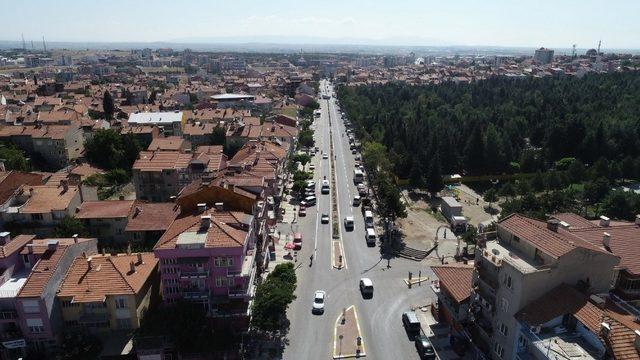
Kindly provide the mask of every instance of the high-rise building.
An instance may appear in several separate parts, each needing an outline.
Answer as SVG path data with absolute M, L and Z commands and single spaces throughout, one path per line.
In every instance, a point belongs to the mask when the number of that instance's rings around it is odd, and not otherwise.
M 536 63 L 543 64 L 548 64 L 552 62 L 554 54 L 554 50 L 542 47 L 541 48 L 536 50 L 534 56 L 534 60 Z

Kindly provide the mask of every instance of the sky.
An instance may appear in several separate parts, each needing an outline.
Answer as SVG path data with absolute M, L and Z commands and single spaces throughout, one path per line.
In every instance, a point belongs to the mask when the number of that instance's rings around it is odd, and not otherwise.
M 0 24 L 0 40 L 19 41 L 23 33 L 26 40 L 41 41 L 43 34 L 48 41 L 109 42 L 176 42 L 230 38 L 246 42 L 272 40 L 280 42 L 315 41 L 324 43 L 365 42 L 404 45 L 441 45 L 554 47 L 569 48 L 576 43 L 579 49 L 597 47 L 598 40 L 602 40 L 603 48 L 640 49 L 640 0 L 537 0 L 531 1 L 509 0 L 328 0 L 297 1 L 281 0 L 78 0 L 26 0 L 5 3 L 1 6 L 3 15 Z

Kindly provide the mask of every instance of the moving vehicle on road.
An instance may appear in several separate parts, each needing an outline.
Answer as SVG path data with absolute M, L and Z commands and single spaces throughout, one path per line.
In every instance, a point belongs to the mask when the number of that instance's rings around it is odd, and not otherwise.
M 354 228 L 354 217 L 352 216 L 347 216 L 346 218 L 345 216 L 344 222 L 345 230 L 350 231 L 352 231 Z
M 363 297 L 367 298 L 371 298 L 373 295 L 373 289 L 374 291 L 372 279 L 366 278 L 361 278 L 359 284 L 359 288 L 361 293 Z
M 419 355 L 420 359 L 427 360 L 436 359 L 435 351 L 431 343 L 428 338 L 424 335 L 420 335 L 415 338 L 415 345 Z
M 321 223 L 324 224 L 328 224 L 329 222 L 329 215 L 327 214 L 322 214 L 321 219 Z
M 365 239 L 368 246 L 375 246 L 376 242 L 376 234 L 374 229 L 372 228 L 367 228 L 366 230 Z
M 354 195 L 353 200 L 353 206 L 357 207 L 358 206 L 360 205 L 361 201 L 361 197 L 358 195 Z
M 293 243 L 294 245 L 294 249 L 298 250 L 301 249 L 302 245 L 302 240 L 303 238 L 302 233 L 294 233 Z
M 325 299 L 326 295 L 325 291 L 319 290 L 317 290 L 314 295 L 313 307 L 312 308 L 312 313 L 317 314 L 321 314 L 324 312 L 325 304 Z
M 402 321 L 405 328 L 407 332 L 411 335 L 415 336 L 420 334 L 421 327 L 420 322 L 417 317 L 414 311 L 405 311 L 402 315 Z
M 328 154 L 326 153 L 324 153 L 322 157 L 322 158 L 326 160 L 327 158 L 328 160 Z
M 329 194 L 330 190 L 330 188 L 329 181 L 325 179 L 326 180 L 322 180 L 322 184 L 321 191 L 322 194 Z

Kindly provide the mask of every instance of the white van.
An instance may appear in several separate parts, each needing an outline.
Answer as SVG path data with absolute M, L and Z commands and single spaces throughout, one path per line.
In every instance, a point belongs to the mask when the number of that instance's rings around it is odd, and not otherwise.
M 353 179 L 354 183 L 357 184 L 362 183 L 364 178 L 364 176 L 363 172 L 359 169 L 354 169 L 353 174 L 354 174 Z
M 365 237 L 367 245 L 370 246 L 375 246 L 376 242 L 376 234 L 374 229 L 372 228 L 367 228 Z
M 364 218 L 365 224 L 367 228 L 372 228 L 373 226 L 374 220 L 372 212 L 373 211 L 367 210 L 364 213 Z
M 354 217 L 352 216 L 347 216 L 346 218 L 345 216 L 344 222 L 345 230 L 350 231 L 352 231 L 354 228 Z

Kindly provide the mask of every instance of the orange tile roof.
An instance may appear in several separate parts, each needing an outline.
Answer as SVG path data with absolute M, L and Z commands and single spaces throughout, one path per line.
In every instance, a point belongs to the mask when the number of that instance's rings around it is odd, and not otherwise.
M 561 228 L 556 232 L 548 229 L 545 222 L 532 219 L 519 214 L 512 214 L 499 222 L 498 226 L 503 228 L 522 239 L 530 243 L 535 247 L 546 253 L 553 258 L 558 258 L 578 248 L 590 249 L 591 251 L 609 253 L 607 251 L 588 242 Z
M 143 151 L 139 153 L 139 158 L 134 162 L 133 169 L 144 171 L 159 171 L 171 169 L 186 169 L 192 157 L 192 154 L 188 154 L 177 151 L 157 151 L 153 152 L 147 151 Z
M 530 303 L 518 312 L 515 317 L 531 326 L 538 326 L 558 317 L 567 314 L 572 314 L 593 332 L 598 333 L 602 321 L 603 311 L 589 301 L 587 296 L 573 287 L 566 284 L 561 284 Z
M 105 255 L 91 255 L 91 269 L 89 269 L 88 259 L 83 257 L 76 258 L 67 273 L 59 289 L 57 296 L 64 297 L 72 297 L 72 302 L 76 303 L 102 301 L 109 295 L 133 295 L 138 294 L 142 287 L 157 268 L 158 261 L 152 253 L 141 253 L 142 259 L 140 264 L 137 254 L 128 255 L 120 254 L 115 256 Z M 135 271 L 131 271 L 132 261 L 134 265 Z
M 6 244 L 0 247 L 0 258 L 5 258 L 11 255 L 22 248 L 35 239 L 35 235 L 22 235 L 24 234 L 16 236 L 17 237 L 13 238 Z
M 63 211 L 68 209 L 72 199 L 78 195 L 79 187 L 69 186 L 65 192 L 62 186 L 44 185 L 42 186 L 24 186 L 23 189 L 28 196 L 30 189 L 33 189 L 29 198 L 25 204 L 20 210 L 21 213 L 46 213 L 54 210 Z
M 170 136 L 168 137 L 158 137 L 152 140 L 152 141 L 146 150 L 150 151 L 167 150 L 171 150 L 178 151 L 184 148 L 190 147 L 186 144 L 186 140 L 178 136 Z
M 134 204 L 134 200 L 105 200 L 101 201 L 86 201 L 81 204 L 75 218 L 82 219 L 111 218 L 124 218 L 128 217 Z
M 445 288 L 451 296 L 453 296 L 454 300 L 460 303 L 464 301 L 470 297 L 472 286 L 473 266 L 467 265 L 463 266 L 451 265 L 443 265 L 441 266 L 433 266 L 431 267 L 439 280 L 440 286 Z
M 133 232 L 134 231 L 165 231 L 177 217 L 180 212 L 179 206 L 173 203 L 147 203 L 136 201 L 133 211 L 130 213 L 128 222 L 125 231 Z
M 209 209 L 204 213 L 194 213 L 181 216 L 175 219 L 171 225 L 159 240 L 153 249 L 171 249 L 176 247 L 176 242 L 179 235 L 185 232 L 195 232 L 200 229 L 201 215 L 212 215 L 211 223 L 207 231 L 206 241 L 204 247 L 209 248 L 243 247 L 247 236 L 248 232 L 239 228 L 243 219 L 250 215 L 245 214 L 241 212 L 225 211 L 217 211 L 213 209 Z
M 74 239 L 54 239 L 59 241 L 57 249 L 53 251 L 47 249 L 47 243 L 49 239 L 37 239 L 33 241 L 34 247 L 45 248 L 40 258 L 32 269 L 25 283 L 17 295 L 19 297 L 38 297 L 42 295 L 51 277 L 58 267 L 60 261 L 70 246 L 74 243 Z M 78 242 L 83 242 L 93 240 L 91 239 L 78 239 Z M 25 249 L 20 253 L 25 253 Z

